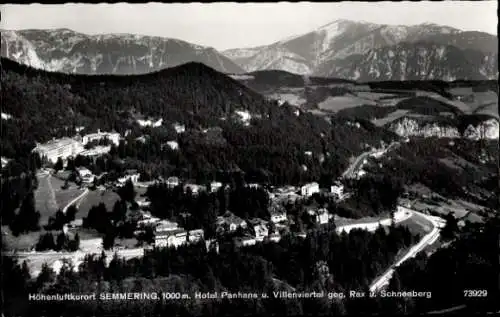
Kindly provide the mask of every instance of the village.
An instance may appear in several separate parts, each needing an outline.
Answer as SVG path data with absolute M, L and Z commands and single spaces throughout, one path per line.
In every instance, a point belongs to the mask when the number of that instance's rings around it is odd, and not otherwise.
M 153 242 L 139 248 L 144 251 L 153 248 L 168 248 L 205 241 L 207 248 L 214 247 L 218 250 L 220 240 L 225 240 L 229 236 L 236 246 L 243 247 L 257 244 L 266 241 L 278 242 L 283 235 L 291 232 L 290 227 L 293 221 L 286 212 L 283 203 L 290 201 L 305 200 L 316 194 L 322 193 L 339 200 L 349 197 L 344 192 L 344 187 L 340 181 L 335 181 L 328 190 L 322 188 L 315 182 L 304 184 L 300 187 L 288 186 L 279 187 L 265 186 L 256 183 L 244 185 L 251 188 L 264 188 L 269 198 L 269 213 L 267 219 L 258 218 L 242 219 L 229 210 L 216 218 L 216 238 L 206 239 L 203 228 L 187 230 L 174 221 L 153 216 L 150 211 L 150 202 L 144 194 L 135 198 L 134 211 L 138 215 L 134 235 L 139 237 L 149 230 L 154 234 Z M 61 160 L 64 167 L 69 159 L 73 159 L 77 156 L 97 157 L 110 152 L 111 145 L 118 146 L 122 137 L 118 132 L 98 132 L 69 138 L 54 139 L 44 144 L 38 144 L 33 151 L 38 153 L 47 166 L 42 169 L 44 173 L 54 174 L 58 172 L 53 168 Z M 103 175 L 95 175 L 87 168 L 78 165 L 75 169 L 81 188 L 87 192 L 91 190 L 117 190 L 129 182 L 137 189 L 145 189 L 154 184 L 163 184 L 172 189 L 180 186 L 184 192 L 190 191 L 192 195 L 197 195 L 202 192 L 215 193 L 222 188 L 229 189 L 229 185 L 214 180 L 208 184 L 196 184 L 172 175 L 165 179 L 161 177 L 148 181 L 140 181 L 141 175 L 135 170 L 127 170 L 116 179 L 110 182 L 100 182 L 99 186 L 95 186 L 96 180 L 100 180 Z M 326 225 L 332 222 L 334 217 L 327 209 L 318 206 L 307 210 L 308 214 L 317 225 Z M 87 254 L 98 253 L 103 250 L 102 239 L 92 239 L 87 241 L 82 241 L 80 250 Z M 62 231 L 66 234 L 73 235 L 82 229 L 83 219 L 79 214 L 77 218 L 65 224 Z M 111 251 L 123 252 L 137 250 L 137 246 L 125 246 L 115 245 Z M 143 126 L 154 126 L 161 125 L 161 121 L 141 120 L 139 124 Z M 85 199 L 82 195 L 69 203 L 63 210 L 64 213 L 70 205 L 78 205 L 79 200 Z M 174 127 L 177 133 L 185 133 L 185 127 L 177 123 Z M 178 149 L 177 141 L 172 141 L 168 143 L 172 150 Z M 297 232 L 298 237 L 306 237 L 306 232 Z M 53 269 L 57 270 L 60 266 L 59 260 Z

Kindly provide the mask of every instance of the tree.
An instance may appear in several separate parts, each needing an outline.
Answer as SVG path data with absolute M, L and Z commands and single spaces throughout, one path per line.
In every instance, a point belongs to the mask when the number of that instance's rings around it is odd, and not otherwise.
M 62 230 L 58 235 L 56 239 L 56 246 L 55 250 L 58 251 L 62 250 L 67 249 L 68 245 L 68 239 L 66 235 Z
M 37 287 L 39 289 L 44 286 L 42 285 L 53 283 L 55 279 L 55 273 L 53 269 L 49 267 L 47 263 L 43 263 L 39 274 L 36 281 Z
M 69 158 L 67 158 L 66 170 L 69 171 L 75 171 L 75 163 L 74 158 L 73 160 L 70 156 Z
M 130 179 L 126 181 L 126 182 L 122 187 L 118 189 L 118 194 L 122 200 L 129 202 L 133 202 L 135 198 L 136 194 L 136 192 L 134 188 L 134 186 L 131 180 Z
M 64 164 L 62 159 L 63 158 L 59 157 L 56 162 L 54 166 L 54 169 L 56 173 L 64 168 Z
M 19 213 L 15 217 L 10 225 L 11 232 L 16 236 L 20 233 L 33 231 L 37 231 L 40 229 L 39 222 L 40 217 L 40 213 L 36 211 L 35 206 L 35 202 L 34 193 L 30 191 L 26 196 L 23 201 Z
M 444 217 L 446 222 L 444 227 L 441 232 L 441 236 L 446 240 L 450 240 L 454 238 L 455 235 L 458 230 L 458 222 L 453 213 L 451 212 L 450 212 Z
M 111 229 L 108 229 L 103 238 L 103 248 L 106 250 L 113 248 L 115 241 L 116 235 L 113 229 L 109 228 Z
M 70 240 L 68 243 L 68 250 L 72 252 L 76 251 L 78 250 L 80 245 L 80 240 L 79 235 L 80 234 L 76 233 L 73 240 Z
M 144 232 L 139 235 L 138 239 L 147 243 L 150 244 L 154 243 L 154 239 L 155 235 L 152 227 L 148 226 L 147 226 L 144 231 Z
M 66 211 L 65 218 L 65 223 L 68 223 L 75 220 L 76 213 L 78 212 L 78 208 L 74 205 L 70 205 L 67 209 Z
M 109 278 L 109 279 L 114 280 L 118 280 L 118 281 L 122 280 L 125 276 L 124 275 L 124 267 L 123 260 L 119 257 L 117 253 L 115 252 L 107 270 Z
M 115 202 L 111 215 L 111 218 L 115 224 L 121 221 L 125 221 L 127 210 L 127 203 L 123 200 L 119 200 Z
M 104 233 L 111 224 L 110 218 L 107 211 L 105 203 L 100 203 L 100 204 L 91 208 L 88 213 L 87 217 L 83 218 L 83 226 L 86 228 L 92 228 L 96 229 L 100 233 Z
M 39 251 L 54 250 L 56 247 L 56 243 L 55 245 L 53 234 L 50 232 L 46 232 L 46 233 L 40 236 L 38 241 L 35 247 L 36 250 Z

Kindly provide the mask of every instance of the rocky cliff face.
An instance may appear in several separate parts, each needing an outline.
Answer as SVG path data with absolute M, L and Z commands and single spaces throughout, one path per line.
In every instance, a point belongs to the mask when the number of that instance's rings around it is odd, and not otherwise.
M 234 73 L 239 73 L 243 72 L 242 68 L 212 48 L 204 47 L 179 40 L 157 37 L 125 34 L 91 35 L 82 34 L 66 29 L 59 29 L 55 30 L 1 31 L 1 56 L 40 69 L 70 73 L 93 74 L 133 74 L 146 73 L 190 62 L 200 62 L 221 72 Z
M 483 139 L 499 139 L 499 121 L 495 119 L 491 119 L 480 123 L 482 124 L 474 126 L 470 124 L 466 129 L 464 133 L 464 137 L 476 140 Z
M 227 50 L 222 52 L 247 71 L 277 69 L 299 74 L 344 78 L 363 81 L 367 80 L 436 79 L 452 80 L 456 78 L 465 79 L 477 79 L 496 78 L 498 61 L 497 48 L 498 44 L 496 36 L 480 32 L 465 32 L 449 27 L 432 24 L 423 24 L 415 26 L 400 26 L 382 25 L 344 20 L 338 20 L 310 32 L 274 43 L 270 45 L 253 48 Z
M 451 125 L 445 125 L 437 123 L 423 123 L 413 119 L 405 117 L 393 123 L 388 128 L 397 134 L 403 137 L 415 136 L 447 138 L 455 138 L 464 137 L 476 140 L 483 139 L 499 139 L 499 121 L 495 119 L 486 120 L 477 125 L 469 125 L 461 136 L 459 129 Z
M 315 75 L 327 77 L 337 76 L 343 78 L 350 78 L 361 81 L 394 80 L 432 80 L 436 79 L 450 81 L 459 79 L 472 80 L 479 80 L 496 78 L 498 71 L 498 55 L 494 53 L 487 54 L 475 51 L 464 51 L 452 46 L 424 42 L 426 43 L 403 43 L 391 46 L 373 49 L 364 54 L 350 56 L 344 59 L 331 60 L 321 65 Z

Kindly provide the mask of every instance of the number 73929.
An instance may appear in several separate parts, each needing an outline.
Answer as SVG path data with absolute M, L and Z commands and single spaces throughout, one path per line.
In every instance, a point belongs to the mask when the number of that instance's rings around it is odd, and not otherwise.
M 464 297 L 487 297 L 488 292 L 486 291 L 488 290 L 478 290 L 472 289 L 470 290 L 465 290 L 463 291 Z

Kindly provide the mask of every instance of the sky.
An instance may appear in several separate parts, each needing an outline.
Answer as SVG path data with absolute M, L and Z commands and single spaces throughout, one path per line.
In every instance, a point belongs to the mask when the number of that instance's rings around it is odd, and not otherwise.
M 179 39 L 196 44 L 213 47 L 219 50 L 267 45 L 291 36 L 303 34 L 338 19 L 343 19 L 393 25 L 415 25 L 423 23 L 434 23 L 453 27 L 463 30 L 481 31 L 493 34 L 497 34 L 497 1 L 449 1 L 437 2 L 421 1 L 415 2 L 360 2 L 314 3 L 309 2 L 291 3 L 284 2 L 274 3 L 208 3 L 170 4 L 158 3 L 136 4 L 121 3 L 115 4 L 76 4 L 44 5 L 40 4 L 20 5 L 0 5 L 1 16 L 0 29 L 18 30 L 23 29 L 43 29 L 66 28 L 88 34 L 119 33 L 127 33 L 166 37 Z

